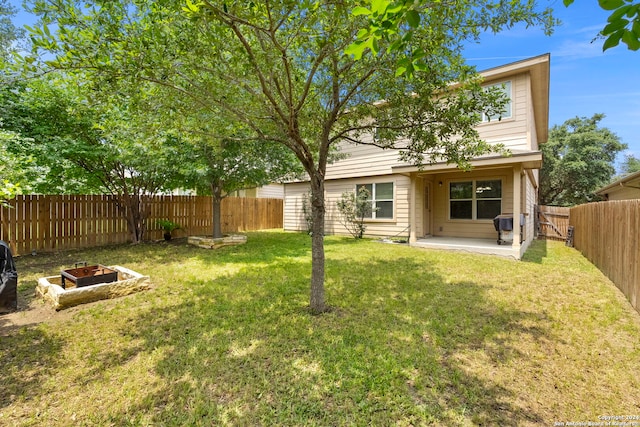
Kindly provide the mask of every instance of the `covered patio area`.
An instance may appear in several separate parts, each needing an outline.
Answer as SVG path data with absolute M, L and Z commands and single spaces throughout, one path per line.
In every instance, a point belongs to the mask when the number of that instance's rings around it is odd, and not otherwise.
M 511 244 L 497 245 L 497 239 L 468 238 L 452 237 L 430 236 L 428 237 L 419 238 L 410 246 L 433 249 L 450 250 L 472 253 L 495 255 L 515 259 L 519 259 L 520 246 L 515 250 Z

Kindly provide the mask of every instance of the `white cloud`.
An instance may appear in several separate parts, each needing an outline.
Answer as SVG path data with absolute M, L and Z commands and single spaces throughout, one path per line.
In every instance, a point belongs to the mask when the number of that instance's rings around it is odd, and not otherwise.
M 574 95 L 563 95 L 563 98 L 568 99 L 615 99 L 619 101 L 625 98 L 630 98 L 635 102 L 640 96 L 640 92 L 618 92 L 616 93 L 607 91 L 604 87 L 602 92 L 596 92 L 582 93 Z
M 579 41 L 569 40 L 565 40 L 557 47 L 552 49 L 552 57 L 568 59 L 581 59 L 601 57 L 605 54 L 602 51 L 602 43 L 597 40 L 592 42 L 587 40 Z
M 603 27 L 603 25 L 599 24 L 595 25 L 587 26 L 580 28 L 567 32 L 570 34 L 588 34 L 595 38 L 599 34 Z

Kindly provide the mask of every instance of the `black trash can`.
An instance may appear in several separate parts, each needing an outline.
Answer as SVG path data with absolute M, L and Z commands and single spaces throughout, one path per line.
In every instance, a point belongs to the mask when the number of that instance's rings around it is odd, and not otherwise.
M 17 286 L 18 276 L 14 261 L 9 247 L 4 241 L 0 241 L 0 314 L 16 310 L 17 308 Z

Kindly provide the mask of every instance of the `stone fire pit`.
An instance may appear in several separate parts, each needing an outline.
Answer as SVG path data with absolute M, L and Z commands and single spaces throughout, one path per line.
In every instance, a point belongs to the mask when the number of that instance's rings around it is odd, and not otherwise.
M 246 243 L 247 239 L 247 235 L 228 235 L 221 238 L 216 238 L 205 236 L 188 236 L 188 243 L 202 248 L 209 249 L 217 249 L 225 246 L 234 245 L 238 245 Z
M 145 276 L 124 267 L 118 266 L 110 266 L 109 269 L 117 272 L 117 280 L 109 283 L 99 283 L 91 285 L 79 287 L 69 287 L 68 283 L 65 290 L 62 286 L 62 279 L 61 275 L 40 278 L 36 287 L 36 294 L 41 297 L 46 301 L 51 303 L 56 310 L 60 310 L 77 305 L 104 299 L 115 298 L 150 289 L 151 284 L 149 276 Z

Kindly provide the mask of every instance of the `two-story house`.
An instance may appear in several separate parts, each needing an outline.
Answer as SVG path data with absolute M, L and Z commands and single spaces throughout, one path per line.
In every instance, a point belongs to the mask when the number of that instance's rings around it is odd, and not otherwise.
M 366 223 L 366 236 L 373 237 L 405 236 L 411 245 L 449 248 L 498 254 L 519 259 L 535 236 L 534 219 L 542 155 L 538 147 L 547 140 L 549 101 L 549 55 L 546 54 L 480 72 L 486 86 L 499 84 L 506 92 L 510 100 L 500 120 L 485 120 L 477 126 L 480 137 L 490 143 L 501 143 L 511 151 L 511 157 L 487 156 L 474 159 L 472 170 L 465 172 L 450 164 L 438 163 L 420 168 L 399 161 L 397 150 L 385 150 L 369 145 L 342 144 L 340 149 L 344 157 L 327 167 L 325 195 L 327 209 L 325 229 L 327 234 L 342 234 L 348 232 L 339 221 L 336 203 L 343 193 L 364 185 L 372 195 L 372 204 L 376 209 Z M 307 182 L 285 183 L 284 230 L 306 230 L 306 225 L 302 208 L 303 200 L 310 188 Z M 493 219 L 498 215 L 512 216 L 513 240 L 499 246 Z

